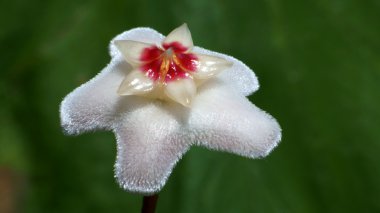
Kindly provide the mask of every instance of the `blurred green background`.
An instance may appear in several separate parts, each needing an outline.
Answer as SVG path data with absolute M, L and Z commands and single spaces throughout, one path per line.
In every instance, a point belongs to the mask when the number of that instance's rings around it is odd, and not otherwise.
M 0 212 L 25 212 L 29 213 L 54 212 L 139 212 L 142 197 L 120 190 L 113 176 L 113 166 L 115 158 L 115 139 L 111 132 L 97 132 L 74 137 L 64 136 L 61 132 L 58 109 L 60 102 L 65 95 L 94 76 L 109 62 L 108 45 L 111 38 L 128 29 L 139 26 L 149 26 L 165 34 L 184 22 L 189 23 L 195 45 L 234 56 L 255 70 L 261 85 L 260 90 L 250 97 L 255 104 L 277 118 L 283 129 L 283 142 L 269 157 L 259 160 L 252 160 L 226 153 L 208 151 L 203 148 L 193 147 L 178 164 L 160 196 L 157 212 L 313 212 L 380 212 L 380 14 L 380 1 L 329 0 L 307 1 L 300 0 L 288 1 L 275 0 L 247 1 L 234 0 L 134 1 L 69 0 L 63 1 L 13 0 L 0 2 Z

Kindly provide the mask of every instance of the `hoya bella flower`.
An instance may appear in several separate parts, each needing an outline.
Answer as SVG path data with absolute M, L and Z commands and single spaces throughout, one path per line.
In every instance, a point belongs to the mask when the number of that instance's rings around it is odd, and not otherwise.
M 94 78 L 76 89 L 64 98 L 60 108 L 61 123 L 67 134 L 76 134 L 97 129 L 113 130 L 117 139 L 117 156 L 115 166 L 115 175 L 121 186 L 126 190 L 145 194 L 157 193 L 165 184 L 175 164 L 192 145 L 200 145 L 211 149 L 229 152 L 251 158 L 265 157 L 277 145 L 281 137 L 281 130 L 275 119 L 251 103 L 246 97 L 258 89 L 258 81 L 252 70 L 235 58 L 194 46 L 189 29 L 185 23 L 165 37 L 151 28 L 136 28 L 125 32 L 115 37 L 110 44 L 111 62 Z

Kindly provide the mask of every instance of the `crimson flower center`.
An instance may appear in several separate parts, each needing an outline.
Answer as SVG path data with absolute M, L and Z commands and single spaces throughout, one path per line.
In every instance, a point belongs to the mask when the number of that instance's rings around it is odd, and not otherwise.
M 198 59 L 195 54 L 188 53 L 188 48 L 184 47 L 181 43 L 177 42 L 173 42 L 171 43 L 164 43 L 162 48 L 153 45 L 150 47 L 143 49 L 140 58 L 141 63 L 140 70 L 146 74 L 150 78 L 155 81 L 165 82 L 169 82 L 175 80 L 187 78 L 191 78 L 191 73 L 196 72 L 198 65 Z

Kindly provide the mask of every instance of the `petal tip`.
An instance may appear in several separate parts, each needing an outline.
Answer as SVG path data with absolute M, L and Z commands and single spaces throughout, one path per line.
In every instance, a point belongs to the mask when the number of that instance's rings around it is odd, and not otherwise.
M 186 107 L 191 107 L 191 103 L 196 93 L 196 87 L 194 81 L 191 79 L 181 79 L 183 80 L 179 80 L 172 82 L 171 82 L 166 85 L 165 93 L 167 97 L 176 102 L 177 102 Z
M 192 102 L 192 98 L 190 97 L 188 97 L 180 101 L 178 100 L 180 104 L 184 106 L 184 107 L 191 108 Z
M 269 155 L 279 144 L 281 140 L 281 130 L 279 130 L 278 134 L 276 134 L 272 141 L 272 142 L 268 147 L 263 153 L 260 157 L 264 158 L 265 157 Z
M 174 42 L 178 42 L 182 45 L 187 48 L 187 51 L 191 50 L 193 47 L 193 42 L 190 30 L 189 29 L 187 24 L 185 23 L 180 26 L 176 28 L 168 34 L 166 38 L 164 39 L 163 44 L 169 44 Z
M 123 51 L 122 44 L 124 42 L 129 40 L 116 40 L 112 41 L 112 42 L 121 53 Z
M 263 158 L 269 155 L 279 144 L 281 140 L 282 136 L 282 130 L 275 118 L 271 117 L 270 117 L 273 123 L 273 129 L 271 133 L 267 138 L 268 138 L 266 143 L 262 150 L 261 154 L 259 154 L 258 158 Z
M 185 21 L 179 28 L 183 28 L 189 31 L 188 25 Z
M 232 67 L 234 63 L 230 61 L 226 61 L 226 64 L 227 68 L 231 68 Z

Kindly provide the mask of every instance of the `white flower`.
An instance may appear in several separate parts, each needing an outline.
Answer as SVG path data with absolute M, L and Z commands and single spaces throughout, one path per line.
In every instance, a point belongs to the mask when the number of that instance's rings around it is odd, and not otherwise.
M 97 129 L 113 130 L 117 139 L 117 157 L 115 167 L 115 176 L 122 187 L 130 191 L 147 194 L 158 192 L 165 184 L 175 164 L 192 145 L 201 145 L 216 150 L 225 151 L 252 158 L 264 157 L 277 145 L 281 137 L 281 130 L 275 119 L 249 102 L 246 97 L 258 89 L 258 82 L 252 70 L 235 58 L 194 46 L 186 23 L 170 33 L 166 38 L 151 28 L 136 28 L 125 32 L 115 37 L 110 45 L 111 62 L 94 78 L 81 86 L 65 97 L 60 107 L 61 124 L 67 133 L 76 134 Z

